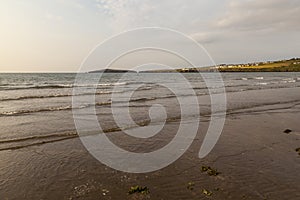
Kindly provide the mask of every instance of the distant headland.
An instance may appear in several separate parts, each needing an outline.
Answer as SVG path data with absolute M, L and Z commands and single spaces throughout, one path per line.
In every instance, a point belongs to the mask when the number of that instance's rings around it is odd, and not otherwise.
M 173 69 L 152 70 L 140 71 L 139 72 L 131 70 L 115 69 L 107 69 L 91 71 L 88 73 L 173 73 L 177 72 L 181 73 L 185 73 L 208 72 L 262 72 L 300 72 L 300 58 L 291 58 L 293 59 L 283 60 L 273 61 L 257 62 L 242 64 L 220 64 L 215 66 L 201 67 L 188 67 Z
M 291 58 L 293 59 L 286 60 L 270 61 L 262 62 L 258 62 L 243 64 L 231 64 L 227 65 L 225 64 L 216 66 L 215 68 L 217 68 L 219 72 L 300 72 L 300 58 Z

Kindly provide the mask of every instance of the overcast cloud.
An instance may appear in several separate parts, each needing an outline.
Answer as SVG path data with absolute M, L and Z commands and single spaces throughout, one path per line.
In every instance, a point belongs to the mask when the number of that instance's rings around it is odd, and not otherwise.
M 228 3 L 228 8 L 225 15 L 220 17 L 215 26 L 219 28 L 244 31 L 262 31 L 266 30 L 273 31 L 287 31 L 291 30 L 294 31 L 299 30 L 300 20 L 300 1 L 296 0 L 268 0 L 260 1 L 262 0 L 242 1 L 233 0 Z
M 12 0 L 0 2 L 0 24 L 1 28 L 0 37 L 0 71 L 76 71 L 82 61 L 91 49 L 104 40 L 123 31 L 138 27 L 153 26 L 170 28 L 181 32 L 192 37 L 204 46 L 209 52 L 217 63 L 235 63 L 262 60 L 268 60 L 295 57 L 299 57 L 300 47 L 300 0 L 294 0 L 206 0 L 108 0 L 56 0 L 45 2 L 33 0 L 23 1 Z

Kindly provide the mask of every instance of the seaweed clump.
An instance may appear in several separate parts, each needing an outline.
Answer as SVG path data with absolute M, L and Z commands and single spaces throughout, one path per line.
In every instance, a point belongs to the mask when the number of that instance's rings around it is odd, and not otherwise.
M 202 192 L 204 195 L 211 196 L 213 193 L 211 191 L 204 189 L 203 188 Z
M 214 169 L 209 166 L 202 166 L 201 171 L 204 172 L 208 172 L 206 173 L 210 176 L 216 176 L 220 174 L 220 172 L 219 172 L 215 169 Z
M 129 189 L 128 193 L 131 194 L 139 193 L 140 194 L 148 194 L 149 192 L 149 188 L 147 187 L 137 186 L 133 186 Z
M 194 189 L 195 183 L 193 182 L 189 182 L 187 186 L 187 189 L 192 190 Z

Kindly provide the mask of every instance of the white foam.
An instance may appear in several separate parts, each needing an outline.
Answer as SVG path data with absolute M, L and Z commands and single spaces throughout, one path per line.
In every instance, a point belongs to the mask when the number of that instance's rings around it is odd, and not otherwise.
M 263 77 L 256 77 L 253 79 L 259 80 L 263 80 L 265 78 Z

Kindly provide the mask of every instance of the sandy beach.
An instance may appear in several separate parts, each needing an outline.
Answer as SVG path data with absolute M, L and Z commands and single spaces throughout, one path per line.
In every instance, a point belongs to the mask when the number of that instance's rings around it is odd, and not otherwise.
M 156 199 L 266 199 L 278 200 L 289 199 L 296 199 L 300 197 L 299 188 L 300 157 L 296 149 L 300 147 L 300 131 L 299 127 L 300 111 L 300 99 L 298 88 L 285 88 L 256 91 L 255 99 L 252 93 L 255 91 L 228 93 L 228 102 L 237 105 L 246 101 L 250 102 L 254 99 L 257 104 L 263 101 L 270 102 L 255 106 L 243 107 L 236 107 L 228 112 L 224 129 L 220 139 L 211 153 L 203 159 L 198 159 L 198 153 L 210 119 L 204 116 L 200 120 L 200 127 L 196 138 L 187 152 L 178 160 L 167 167 L 156 172 L 140 174 L 133 174 L 116 171 L 102 164 L 90 155 L 83 145 L 78 137 L 16 149 L 0 151 L 0 171 L 1 175 L 0 190 L 1 199 Z M 132 146 L 129 141 L 122 139 L 122 132 L 107 133 L 111 139 L 123 147 L 136 151 L 146 150 L 152 150 L 151 142 L 136 146 Z M 157 148 L 172 138 L 172 132 L 177 130 L 178 122 L 174 121 L 168 123 L 160 139 L 155 140 L 153 147 Z M 131 186 L 138 186 L 147 187 L 149 193 L 143 194 L 137 193 L 129 194 Z M 210 167 L 210 169 L 217 170 L 217 175 L 203 171 L 203 167 Z M 290 133 L 285 133 L 285 129 L 291 129 Z M 203 95 L 203 101 L 207 98 Z

